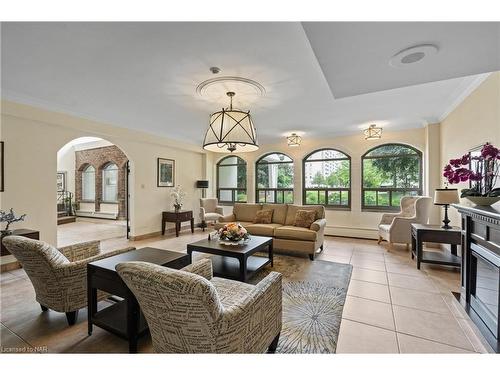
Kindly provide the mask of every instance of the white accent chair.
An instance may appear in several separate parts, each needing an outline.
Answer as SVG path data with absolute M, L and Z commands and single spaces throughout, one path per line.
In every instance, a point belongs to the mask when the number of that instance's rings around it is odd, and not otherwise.
M 200 198 L 200 216 L 201 224 L 203 232 L 207 226 L 207 221 L 213 221 L 214 223 L 223 216 L 223 207 L 218 205 L 218 198 Z
M 379 237 L 378 243 L 380 244 L 382 240 L 388 241 L 390 250 L 393 243 L 405 243 L 408 247 L 411 242 L 411 223 L 427 224 L 429 217 L 429 213 L 431 201 L 431 197 L 413 196 L 403 196 L 400 203 L 401 209 L 399 213 L 389 213 L 383 214 L 378 227 Z

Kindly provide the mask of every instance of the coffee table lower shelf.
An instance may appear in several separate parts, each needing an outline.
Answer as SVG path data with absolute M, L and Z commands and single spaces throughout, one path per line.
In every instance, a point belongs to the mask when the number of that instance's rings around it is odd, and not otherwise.
M 241 280 L 240 262 L 237 258 L 217 255 L 213 255 L 211 256 L 213 272 L 214 276 L 227 278 L 235 280 Z M 257 271 L 271 263 L 270 259 L 266 257 L 267 258 L 256 256 L 251 256 L 246 259 L 247 265 L 247 273 L 252 274 Z
M 101 310 L 96 313 L 95 314 L 92 319 L 92 323 L 97 326 L 113 333 L 125 339 L 129 339 L 127 332 L 127 301 L 123 300 Z M 144 316 L 140 313 L 138 324 L 137 336 L 141 336 L 148 331 L 148 326 Z

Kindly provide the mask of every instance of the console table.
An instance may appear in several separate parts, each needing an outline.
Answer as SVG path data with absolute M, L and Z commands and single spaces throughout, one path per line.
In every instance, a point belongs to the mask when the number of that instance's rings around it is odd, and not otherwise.
M 166 234 L 165 233 L 165 227 L 167 222 L 171 222 L 176 224 L 175 225 L 176 237 L 178 237 L 181 226 L 181 222 L 190 221 L 191 227 L 191 232 L 194 233 L 194 224 L 193 211 L 189 210 L 179 211 L 166 211 L 162 212 L 162 235 Z
M 10 255 L 10 253 L 5 246 L 4 246 L 2 241 L 4 237 L 11 235 L 14 235 L 21 236 L 37 240 L 39 240 L 39 231 L 28 229 L 16 229 L 11 231 L 13 232 L 11 233 L 6 235 L 2 235 L 0 238 L 1 248 L 1 256 L 8 255 Z
M 457 227 L 453 227 L 450 229 L 445 229 L 438 225 L 416 224 L 411 224 L 412 240 L 412 260 L 416 255 L 417 261 L 417 269 L 420 269 L 420 263 L 427 263 L 451 266 L 457 267 L 461 267 L 461 258 L 457 256 L 457 245 L 461 245 L 461 229 Z M 449 244 L 451 245 L 451 253 L 445 252 L 439 252 L 423 251 L 423 242 L 429 242 Z

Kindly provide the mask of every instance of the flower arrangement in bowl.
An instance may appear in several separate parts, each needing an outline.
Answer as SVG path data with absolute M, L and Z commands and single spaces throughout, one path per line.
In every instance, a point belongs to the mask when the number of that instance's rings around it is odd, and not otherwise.
M 217 235 L 221 244 L 234 245 L 242 244 L 243 243 L 250 238 L 250 236 L 246 229 L 239 223 L 228 223 L 221 228 L 217 231 Z
M 444 167 L 443 175 L 451 185 L 471 181 L 470 188 L 461 190 L 461 197 L 468 199 L 477 205 L 489 206 L 500 200 L 500 187 L 495 187 L 500 173 L 500 150 L 487 142 L 482 148 L 478 155 L 465 154 L 460 159 L 451 159 L 448 164 Z

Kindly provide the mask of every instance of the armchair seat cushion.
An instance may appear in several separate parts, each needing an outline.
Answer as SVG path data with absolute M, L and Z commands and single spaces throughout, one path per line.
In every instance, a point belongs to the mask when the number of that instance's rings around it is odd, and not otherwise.
M 252 235 L 273 237 L 275 229 L 282 226 L 281 224 L 274 224 L 270 223 L 272 224 L 250 224 L 246 226 L 245 227 L 250 234 Z
M 219 299 L 225 309 L 241 301 L 251 292 L 255 289 L 254 285 L 244 283 L 237 281 L 217 277 L 213 277 L 210 281 L 214 286 L 218 293 Z
M 317 237 L 317 232 L 307 228 L 291 226 L 282 226 L 275 229 L 274 235 L 276 238 L 285 239 L 301 240 L 308 241 L 316 241 Z
M 204 215 L 204 219 L 207 220 L 213 220 L 215 221 L 222 217 L 222 215 L 217 213 L 207 213 Z
M 387 233 L 389 233 L 389 232 L 391 225 L 389 224 L 380 224 L 379 227 L 379 231 Z

